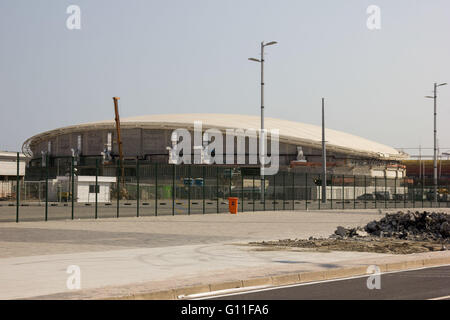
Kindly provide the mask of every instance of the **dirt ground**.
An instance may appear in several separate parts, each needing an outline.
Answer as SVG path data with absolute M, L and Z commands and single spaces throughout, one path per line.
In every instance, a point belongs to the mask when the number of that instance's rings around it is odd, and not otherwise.
M 255 246 L 254 250 L 285 250 L 308 251 L 347 251 L 368 252 L 398 254 L 407 254 L 425 252 L 446 250 L 443 244 L 436 242 L 428 242 L 404 240 L 385 238 L 360 238 L 358 239 L 318 239 L 310 240 L 294 239 L 296 240 L 289 239 L 274 241 L 252 242 L 249 243 L 250 246 Z

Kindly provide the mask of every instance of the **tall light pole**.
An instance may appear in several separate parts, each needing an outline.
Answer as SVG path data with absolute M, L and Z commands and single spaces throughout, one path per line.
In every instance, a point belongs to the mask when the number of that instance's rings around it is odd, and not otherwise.
M 327 179 L 326 172 L 327 168 L 326 165 L 326 151 L 325 130 L 325 119 L 324 102 L 324 98 L 322 98 L 322 162 L 323 160 L 322 168 L 323 172 L 322 177 L 322 203 L 326 203 L 327 199 L 326 192 L 326 188 Z
M 437 194 L 437 124 L 436 120 L 437 112 L 437 88 L 441 86 L 447 85 L 447 83 L 442 83 L 440 84 L 434 83 L 434 95 L 432 96 L 426 96 L 426 98 L 432 98 L 434 101 L 434 154 L 433 158 L 434 162 L 433 166 L 434 168 L 433 176 L 434 194 L 434 201 L 436 204 L 438 199 Z
M 277 41 L 272 41 L 265 44 L 263 40 L 261 43 L 261 59 L 251 58 L 247 59 L 251 61 L 259 62 L 261 66 L 261 123 L 260 144 L 259 148 L 260 154 L 261 178 L 261 200 L 265 202 L 265 179 L 264 175 L 265 157 L 265 152 L 264 145 L 265 141 L 264 122 L 264 47 L 277 44 Z

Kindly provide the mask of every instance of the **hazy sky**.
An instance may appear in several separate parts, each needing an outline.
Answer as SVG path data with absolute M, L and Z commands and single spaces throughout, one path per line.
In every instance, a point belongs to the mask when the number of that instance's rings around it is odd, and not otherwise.
M 434 82 L 450 82 L 450 0 L 415 1 L 411 0 L 272 1 L 250 0 L 128 0 L 57 0 L 0 0 L 0 6 L 0 110 L 0 150 L 18 151 L 25 139 L 40 132 L 68 125 L 114 118 L 112 96 L 120 96 L 121 117 L 163 113 L 238 113 L 259 115 L 259 65 L 246 59 L 251 56 L 259 57 L 259 42 L 275 40 L 280 44 L 267 48 L 265 75 L 266 79 L 266 116 L 319 124 L 321 97 L 326 97 L 327 126 L 396 147 L 433 146 L 433 103 L 424 95 L 430 95 Z M 441 148 L 450 153 L 450 85 L 440 88 L 438 104 L 438 132 Z M 76 3 L 81 9 L 81 30 L 68 30 L 66 7 Z M 366 25 L 368 5 L 378 5 L 381 9 L 381 30 L 369 30 Z

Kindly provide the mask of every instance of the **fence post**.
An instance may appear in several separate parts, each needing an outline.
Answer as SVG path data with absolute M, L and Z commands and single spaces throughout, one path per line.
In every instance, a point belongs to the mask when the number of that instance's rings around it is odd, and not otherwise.
M 74 220 L 74 202 L 75 193 L 74 173 L 74 158 L 72 155 L 71 160 L 71 219 Z
M 333 209 L 333 176 L 331 173 L 330 178 L 331 179 L 330 186 L 330 209 Z
M 345 209 L 345 185 L 344 180 L 345 182 L 345 177 L 346 176 L 342 175 L 342 209 Z
M 295 208 L 295 175 L 293 171 L 292 174 L 292 194 L 291 192 L 292 196 L 292 209 L 294 212 Z
M 440 194 L 439 190 L 441 190 L 441 182 L 439 178 L 438 180 L 438 184 L 437 188 L 438 186 L 437 190 L 438 188 L 437 195 L 438 207 L 439 208 L 441 207 Z
M 20 155 L 18 151 L 17 153 L 17 168 L 16 193 L 16 223 L 20 222 L 19 221 L 19 211 L 20 193 Z
M 255 177 L 253 174 L 252 178 L 253 182 L 251 183 L 253 183 L 252 192 L 252 201 L 253 213 L 255 210 L 255 198 L 254 194 L 255 184 Z
M 356 209 L 356 177 L 354 174 L 353 179 L 353 197 L 354 209 Z
M 321 208 L 322 196 L 321 194 L 323 193 L 319 192 L 318 193 L 318 210 L 322 209 Z M 319 174 L 319 179 L 322 183 L 322 179 L 323 179 L 321 174 Z M 317 191 L 317 186 L 315 183 L 315 188 Z M 320 191 L 322 191 L 321 189 Z
M 48 185 L 49 171 L 48 167 L 49 163 L 48 159 L 48 155 L 47 153 L 45 157 L 46 169 L 46 175 L 45 182 L 46 180 L 45 190 L 46 194 L 45 199 L 46 203 L 45 204 L 45 221 L 49 220 L 48 219 Z
M 367 206 L 367 202 L 366 198 L 367 190 L 367 177 L 365 174 L 364 179 L 364 195 L 365 193 L 364 200 L 364 207 L 366 210 Z
M 446 201 L 447 207 L 449 207 L 450 201 L 450 184 L 447 184 L 447 197 Z
M 219 213 L 219 168 L 220 167 L 216 166 L 216 199 L 217 213 Z
M 188 215 L 190 215 L 191 207 L 191 182 L 193 181 L 191 175 L 191 166 L 192 165 L 188 164 L 188 179 L 189 183 L 188 184 Z
M 232 169 L 230 168 L 229 184 L 229 196 L 227 197 L 232 197 Z
M 136 195 L 137 205 L 137 209 L 136 214 L 138 218 L 140 215 L 140 169 L 139 160 L 137 157 L 136 164 L 136 190 L 137 194 Z
M 158 163 L 155 163 L 155 216 L 159 215 L 158 214 Z
M 375 188 L 375 193 L 374 191 L 375 199 L 375 208 L 377 208 L 377 177 L 375 176 L 374 178 L 375 182 L 374 180 Z
M 308 210 L 308 175 L 306 171 L 305 174 L 305 210 Z
M 385 172 L 384 179 L 385 181 L 384 188 L 385 186 L 384 190 L 385 206 L 386 209 L 387 207 L 387 202 L 388 198 L 387 191 L 387 176 Z
M 285 179 L 286 173 L 287 172 L 283 171 L 283 210 L 287 209 L 285 208 L 286 196 Z
M 398 198 L 397 191 L 397 174 L 394 181 L 394 189 L 395 199 L 393 199 L 394 201 L 394 207 L 397 208 L 397 196 Z M 397 173 L 398 175 L 398 172 Z
M 202 176 L 203 180 L 202 187 L 203 206 L 202 211 L 203 209 L 203 214 L 205 214 L 205 168 L 206 170 L 205 166 L 202 166 Z
M 172 177 L 172 214 L 174 217 L 175 213 L 175 195 L 176 189 L 175 184 L 176 166 L 177 165 L 173 164 Z
M 406 208 L 406 179 L 404 176 L 403 181 L 404 185 L 403 188 L 404 190 L 403 189 L 404 204 L 404 208 Z M 409 189 L 408 192 L 409 194 Z
M 424 183 L 422 185 L 421 196 L 422 200 L 421 198 L 422 202 L 422 208 L 424 208 Z
M 276 211 L 276 175 L 273 175 L 273 200 L 272 198 L 273 204 L 273 210 Z
M 241 209 L 243 213 L 244 211 L 244 176 L 242 174 L 242 169 L 241 172 L 241 195 L 242 201 L 241 199 L 242 204 Z
M 263 190 L 263 194 L 261 196 L 261 200 L 262 198 L 264 199 L 263 204 L 263 210 L 266 211 L 266 189 L 265 187 L 266 177 L 264 174 L 263 179 L 261 182 L 263 183 L 263 186 L 260 188 Z
M 98 185 L 99 166 L 99 159 L 96 159 L 96 168 L 95 185 L 95 219 L 99 218 L 98 217 L 98 193 L 100 190 L 99 186 Z
M 119 159 L 117 162 L 117 193 L 116 210 L 116 217 L 119 218 L 120 212 L 119 214 L 120 200 L 120 188 L 121 170 L 120 166 L 121 164 Z

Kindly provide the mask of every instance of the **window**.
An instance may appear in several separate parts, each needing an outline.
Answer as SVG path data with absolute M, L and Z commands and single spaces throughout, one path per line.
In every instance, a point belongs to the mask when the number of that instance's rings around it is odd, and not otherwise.
M 89 193 L 99 193 L 100 186 L 99 185 L 95 186 L 97 185 L 90 185 L 89 188 Z

